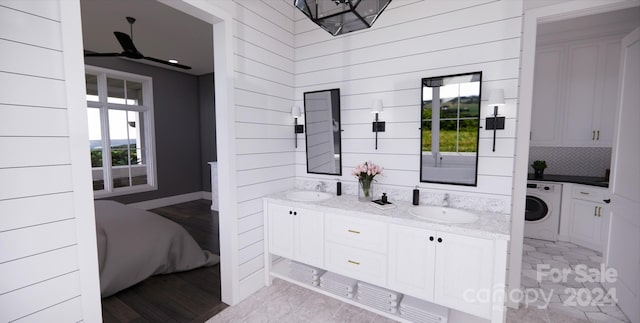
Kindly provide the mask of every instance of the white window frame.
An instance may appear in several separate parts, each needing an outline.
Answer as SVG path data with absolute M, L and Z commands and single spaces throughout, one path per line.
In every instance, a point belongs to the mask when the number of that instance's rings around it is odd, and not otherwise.
M 92 101 L 86 101 L 88 108 L 96 108 L 100 110 L 101 134 L 103 143 L 102 154 L 103 167 L 104 189 L 94 191 L 94 198 L 99 198 L 123 195 L 156 190 L 158 188 L 156 163 L 155 134 L 153 100 L 153 86 L 151 77 L 103 68 L 89 65 L 85 65 L 85 74 L 97 75 L 97 83 L 99 98 L 98 102 Z M 143 112 L 144 133 L 145 147 L 145 157 L 147 172 L 147 184 L 113 188 L 111 152 L 109 131 L 108 110 L 123 110 L 128 111 Z M 143 95 L 143 105 L 127 105 L 107 102 L 107 77 L 117 79 L 141 83 Z

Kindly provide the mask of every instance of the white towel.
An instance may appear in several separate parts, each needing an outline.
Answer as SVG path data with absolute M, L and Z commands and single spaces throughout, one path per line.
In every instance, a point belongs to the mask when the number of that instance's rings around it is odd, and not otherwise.
M 449 314 L 449 309 L 445 307 L 407 295 L 405 295 L 400 304 L 401 311 L 406 310 L 412 313 L 421 313 L 419 312 L 428 313 L 437 316 L 441 317 L 448 318 Z
M 358 291 L 364 295 L 365 294 L 379 297 L 380 298 L 387 298 L 392 300 L 396 300 L 403 294 L 390 290 L 386 289 L 373 285 L 367 284 L 362 282 L 358 282 Z
M 295 270 L 311 273 L 309 274 L 321 275 L 324 271 L 318 268 L 301 263 L 295 261 L 291 261 L 289 265 L 290 269 L 297 269 Z
M 351 299 L 354 297 L 354 294 L 350 292 L 348 292 L 343 289 L 335 289 L 327 287 L 326 284 L 324 287 L 321 282 L 320 284 L 320 288 L 333 294 L 343 297 Z
M 372 302 L 376 302 L 382 304 L 397 307 L 399 304 L 399 299 L 397 300 L 393 300 L 386 297 L 380 297 L 376 295 L 363 294 L 359 289 L 356 294 L 356 296 L 362 299 L 366 299 Z
M 332 272 L 327 272 L 322 275 L 321 274 L 320 281 L 323 282 L 332 282 L 345 285 L 348 286 L 355 286 L 358 282 L 357 280 L 347 277 L 336 274 Z
M 352 293 L 354 293 L 356 289 L 356 285 L 346 285 L 332 281 L 328 280 L 324 280 L 320 279 L 321 285 L 338 290 L 339 289 Z

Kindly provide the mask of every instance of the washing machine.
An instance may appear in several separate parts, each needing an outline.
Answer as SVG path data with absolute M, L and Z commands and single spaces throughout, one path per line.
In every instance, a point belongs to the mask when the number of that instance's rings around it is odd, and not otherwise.
M 562 184 L 546 182 L 528 181 L 527 186 L 524 235 L 526 237 L 551 241 L 557 241 L 559 230 L 562 189 Z

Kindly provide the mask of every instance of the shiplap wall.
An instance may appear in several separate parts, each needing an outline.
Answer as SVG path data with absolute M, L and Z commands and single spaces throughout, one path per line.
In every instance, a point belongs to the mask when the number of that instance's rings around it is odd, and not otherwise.
M 0 321 L 35 322 L 77 322 L 83 320 L 81 298 L 70 150 L 59 5 L 58 1 L 27 1 L 1 0 L 0 5 L 0 281 Z
M 350 172 L 356 165 L 371 160 L 385 168 L 385 176 L 379 177 L 378 184 L 393 189 L 406 190 L 407 200 L 416 184 L 426 193 L 448 192 L 452 195 L 497 200 L 505 213 L 510 213 L 515 138 L 517 97 L 522 16 L 522 2 L 509 0 L 448 1 L 444 0 L 395 0 L 382 14 L 371 29 L 333 37 L 297 12 L 295 27 L 295 103 L 303 106 L 303 92 L 335 88 L 341 90 L 343 174 L 340 181 L 356 184 Z M 478 177 L 477 187 L 419 183 L 421 77 L 483 71 L 481 125 L 492 109 L 486 106 L 491 89 L 505 89 L 506 108 L 500 111 L 506 118 L 506 129 L 497 133 L 496 151 L 492 152 L 492 131 L 480 130 Z M 300 135 L 296 155 L 296 179 L 301 180 L 335 180 L 336 177 L 307 174 L 304 137 Z M 373 99 L 382 99 L 384 107 L 379 119 L 386 122 L 386 132 L 378 134 L 378 150 L 374 150 L 374 134 L 371 130 L 372 115 L 369 109 Z
M 282 0 L 236 0 L 232 1 L 212 1 L 233 15 L 233 36 L 235 72 L 235 113 L 238 220 L 238 267 L 241 283 L 260 287 L 263 283 L 263 252 L 264 248 L 263 233 L 262 196 L 292 188 L 295 181 L 295 162 L 293 120 L 290 113 L 293 102 L 294 86 L 294 25 L 292 5 Z

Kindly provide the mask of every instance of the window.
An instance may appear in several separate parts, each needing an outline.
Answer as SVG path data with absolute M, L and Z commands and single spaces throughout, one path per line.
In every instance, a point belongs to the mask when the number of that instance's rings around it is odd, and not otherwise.
M 477 136 L 479 124 L 479 99 L 480 83 L 479 81 L 465 83 L 461 82 L 454 82 L 438 87 L 440 97 L 439 130 L 439 148 L 442 153 L 464 153 L 477 152 Z M 422 118 L 423 131 L 426 135 L 422 139 L 422 151 L 432 151 L 431 142 L 432 124 L 434 121 L 432 107 L 432 88 L 424 88 Z
M 89 143 L 92 168 L 93 189 L 96 196 L 104 196 L 119 195 L 155 189 L 157 187 L 155 167 L 152 80 L 148 77 L 94 67 L 86 66 L 87 111 L 90 143 Z

